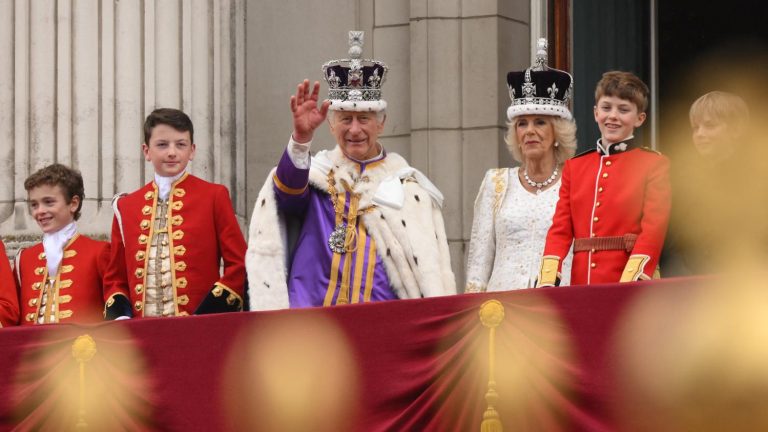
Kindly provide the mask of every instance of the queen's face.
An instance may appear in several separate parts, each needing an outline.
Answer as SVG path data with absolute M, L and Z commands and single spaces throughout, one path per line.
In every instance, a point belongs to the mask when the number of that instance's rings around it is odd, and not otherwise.
M 550 116 L 544 115 L 523 115 L 515 118 L 515 132 L 524 162 L 543 158 L 549 152 L 553 152 L 555 139 L 554 127 Z

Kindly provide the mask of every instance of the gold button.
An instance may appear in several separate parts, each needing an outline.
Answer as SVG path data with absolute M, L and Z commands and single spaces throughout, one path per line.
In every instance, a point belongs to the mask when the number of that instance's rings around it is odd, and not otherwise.
M 162 246 L 166 246 L 168 245 L 168 241 L 164 239 L 164 240 L 161 241 Z
M 596 263 L 592 262 L 594 263 L 591 263 L 591 268 L 595 268 L 596 267 Z
M 596 237 L 595 233 L 591 233 L 591 237 L 594 237 L 592 238 Z
M 162 297 L 162 301 L 164 302 L 167 302 L 168 300 L 168 298 L 166 297 Z
M 606 161 L 605 165 L 607 166 L 611 166 L 612 164 L 613 163 L 609 160 L 607 161 Z
M 598 202 L 595 203 L 595 206 L 598 207 L 602 204 L 598 201 Z
M 28 313 L 25 317 L 26 321 L 30 321 L 30 322 L 34 320 L 35 314 L 33 313 Z
M 592 248 L 591 250 L 592 251 L 590 252 L 594 254 L 596 251 L 596 249 Z
M 141 311 L 143 307 L 143 305 L 141 301 L 136 301 L 134 305 L 134 306 L 137 311 Z
M 135 276 L 139 278 L 141 278 L 144 276 L 144 272 L 143 268 L 137 268 L 135 271 Z
M 142 245 L 146 244 L 148 240 L 148 236 L 144 234 L 141 234 L 138 238 L 138 242 L 141 246 Z
M 603 187 L 599 187 L 598 191 L 601 192 L 603 192 Z
M 142 213 L 143 215 L 147 215 L 151 214 L 152 210 L 152 207 L 148 205 L 145 205 L 142 209 Z
M 135 286 L 135 290 L 136 294 L 140 295 L 143 293 L 144 289 L 143 284 L 138 284 Z
M 140 223 L 140 227 L 142 230 L 146 230 L 148 229 L 150 225 L 150 221 L 148 220 L 142 220 Z
M 603 173 L 602 177 L 605 178 L 609 177 L 608 176 L 608 173 Z
M 149 191 L 145 193 L 144 198 L 147 200 L 153 199 L 154 195 L 154 193 L 153 191 Z
M 144 260 L 145 256 L 145 252 L 143 251 L 138 251 L 135 256 L 135 257 L 137 261 L 141 261 Z
M 37 305 L 38 300 L 37 298 L 33 298 L 28 302 L 29 306 L 33 306 L 33 307 Z
M 594 217 L 593 220 L 594 222 L 598 222 L 599 220 L 599 218 L 598 217 Z
M 165 259 L 168 258 L 168 254 L 164 253 L 161 254 L 161 259 Z

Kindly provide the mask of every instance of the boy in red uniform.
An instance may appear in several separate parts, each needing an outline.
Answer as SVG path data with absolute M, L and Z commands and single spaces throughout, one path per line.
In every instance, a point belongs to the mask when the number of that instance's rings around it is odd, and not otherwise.
M 154 165 L 155 179 L 133 193 L 116 196 L 113 201 L 114 217 L 112 231 L 112 248 L 104 295 L 106 303 L 105 314 L 106 319 L 140 317 L 179 316 L 242 310 L 245 279 L 244 259 L 246 244 L 239 227 L 227 189 L 221 185 L 207 182 L 187 173 L 187 165 L 195 153 L 192 122 L 186 114 L 177 109 L 157 109 L 147 117 L 144 126 L 144 143 L 142 147 L 145 159 Z
M 102 321 L 103 297 L 103 278 L 109 255 L 109 246 L 107 242 L 94 240 L 78 233 L 75 221 L 79 219 L 84 195 L 83 179 L 80 172 L 60 164 L 53 164 L 39 170 L 26 179 L 24 186 L 27 191 L 29 211 L 43 232 L 43 241 L 18 252 L 15 263 L 15 271 L 19 300 L 21 325 L 56 323 L 90 323 Z
M 638 145 L 633 138 L 634 129 L 641 126 L 645 120 L 649 89 L 641 80 L 631 73 L 614 71 L 605 73 L 596 88 L 594 116 L 601 133 L 596 148 L 576 156 L 565 163 L 559 199 L 551 227 L 548 233 L 537 286 L 552 286 L 557 284 L 562 260 L 573 245 L 572 284 L 614 283 L 650 279 L 656 270 L 668 223 L 671 203 L 668 159 L 655 151 Z
M 0 239 L 0 328 L 17 325 L 19 316 L 18 297 L 15 284 L 4 244 Z

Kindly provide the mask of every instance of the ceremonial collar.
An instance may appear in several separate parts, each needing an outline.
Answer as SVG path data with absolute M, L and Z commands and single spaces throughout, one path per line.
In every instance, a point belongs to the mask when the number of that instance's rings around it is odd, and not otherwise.
M 47 262 L 48 273 L 50 277 L 54 277 L 57 274 L 59 265 L 62 259 L 64 249 L 68 242 L 76 235 L 77 231 L 76 223 L 73 221 L 56 232 L 52 233 L 44 233 L 42 242 Z
M 608 156 L 627 151 L 631 150 L 637 147 L 637 144 L 635 143 L 634 136 L 631 136 L 626 139 L 620 142 L 607 145 L 607 149 L 602 143 L 602 138 L 597 140 L 596 149 L 599 154 Z
M 180 178 L 187 172 L 186 168 L 181 172 L 175 176 L 167 177 L 161 176 L 155 173 L 155 182 L 158 187 L 158 192 L 159 198 L 163 200 L 167 200 L 169 196 L 173 183 Z

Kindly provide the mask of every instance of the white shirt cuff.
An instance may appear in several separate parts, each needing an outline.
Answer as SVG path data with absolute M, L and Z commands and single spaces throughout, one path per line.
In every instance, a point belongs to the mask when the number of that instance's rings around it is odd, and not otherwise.
M 305 143 L 299 143 L 295 141 L 291 134 L 287 149 L 289 158 L 297 169 L 308 169 L 310 165 L 310 149 L 312 141 Z

